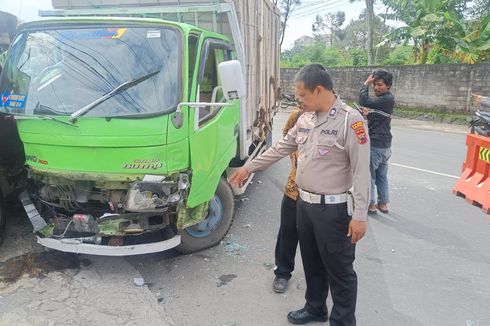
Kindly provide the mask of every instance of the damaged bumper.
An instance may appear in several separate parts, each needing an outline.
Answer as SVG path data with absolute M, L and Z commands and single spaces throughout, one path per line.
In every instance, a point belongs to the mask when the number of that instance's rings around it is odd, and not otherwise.
M 66 238 L 58 240 L 59 239 L 37 237 L 37 242 L 46 247 L 60 251 L 81 254 L 109 256 L 123 256 L 136 255 L 160 252 L 176 247 L 181 243 L 181 235 L 177 235 L 172 238 L 164 241 L 144 244 L 120 246 L 114 246 L 100 245 L 84 243 L 80 240 Z

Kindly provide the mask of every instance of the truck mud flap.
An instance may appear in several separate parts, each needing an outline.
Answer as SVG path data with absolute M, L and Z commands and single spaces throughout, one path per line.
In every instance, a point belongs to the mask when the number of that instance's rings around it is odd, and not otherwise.
M 47 224 L 43 218 L 40 215 L 28 194 L 27 191 L 23 191 L 19 196 L 19 200 L 20 200 L 29 219 L 33 227 L 35 233 L 36 232 L 37 232 L 44 228 Z

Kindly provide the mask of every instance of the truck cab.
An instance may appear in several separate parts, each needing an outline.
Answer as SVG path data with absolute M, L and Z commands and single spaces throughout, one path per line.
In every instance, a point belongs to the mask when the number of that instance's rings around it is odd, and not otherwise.
M 243 131 L 244 69 L 238 61 L 235 43 L 225 35 L 181 22 L 150 18 L 87 15 L 47 19 L 22 25 L 9 50 L 0 80 L 1 111 L 15 118 L 25 154 L 29 185 L 20 197 L 41 245 L 62 251 L 102 255 L 130 255 L 161 251 L 175 247 L 182 252 L 194 252 L 217 244 L 226 234 L 233 220 L 234 192 L 226 180 L 227 171 L 243 163 L 244 159 L 240 154 L 240 135 Z

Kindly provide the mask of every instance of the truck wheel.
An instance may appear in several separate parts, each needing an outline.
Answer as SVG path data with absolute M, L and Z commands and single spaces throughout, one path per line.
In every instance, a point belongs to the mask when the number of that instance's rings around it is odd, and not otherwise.
M 182 242 L 176 249 L 182 253 L 190 253 L 202 250 L 213 246 L 219 243 L 227 233 L 232 224 L 234 211 L 234 197 L 231 189 L 225 179 L 221 178 L 218 185 L 215 195 L 209 203 L 208 216 L 202 221 L 185 229 L 180 232 Z

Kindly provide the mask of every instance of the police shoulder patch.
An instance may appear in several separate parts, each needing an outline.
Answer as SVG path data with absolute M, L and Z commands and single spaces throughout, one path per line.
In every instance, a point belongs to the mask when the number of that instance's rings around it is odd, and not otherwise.
M 362 121 L 355 121 L 351 126 L 351 127 L 354 131 L 357 137 L 359 145 L 360 144 L 365 144 L 368 142 L 368 138 L 366 132 L 366 130 L 364 126 L 364 122 Z

